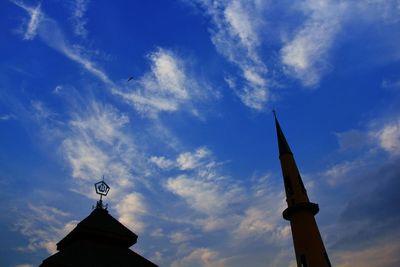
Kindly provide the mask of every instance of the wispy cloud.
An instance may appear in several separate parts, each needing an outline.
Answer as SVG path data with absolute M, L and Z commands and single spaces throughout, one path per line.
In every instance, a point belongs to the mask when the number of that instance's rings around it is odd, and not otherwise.
M 14 267 L 34 267 L 34 265 L 32 264 L 19 264 Z
M 266 78 L 267 68 L 263 62 L 258 52 L 261 41 L 259 37 L 259 30 L 262 20 L 261 12 L 264 4 L 259 1 L 243 1 L 239 0 L 231 1 L 214 1 L 200 0 L 195 2 L 199 4 L 206 14 L 212 18 L 213 25 L 210 29 L 211 39 L 218 52 L 231 62 L 238 67 L 241 73 L 241 79 L 233 83 L 232 77 L 228 76 L 226 79 L 230 81 L 229 85 L 245 105 L 256 110 L 262 110 L 269 98 L 269 93 L 268 82 Z
M 370 136 L 372 136 L 376 141 L 379 147 L 386 151 L 387 152 L 393 155 L 400 155 L 400 119 L 398 118 L 394 120 L 384 124 L 381 128 L 370 132 Z
M 272 212 L 264 205 L 271 199 L 284 199 L 281 195 L 281 190 L 273 187 L 268 187 L 268 180 L 267 176 L 252 179 L 252 187 L 248 188 L 239 184 L 231 178 L 221 174 L 220 168 L 221 164 L 214 160 L 213 153 L 208 149 L 203 147 L 191 152 L 183 152 L 178 155 L 175 160 L 169 160 L 177 163 L 173 166 L 183 174 L 168 179 L 165 184 L 166 189 L 184 200 L 186 204 L 190 209 L 193 217 L 192 224 L 195 228 L 199 227 L 205 232 L 209 232 L 227 229 L 234 233 L 235 238 L 244 239 L 253 236 L 263 237 L 268 236 L 272 239 L 278 239 L 287 238 L 287 229 L 283 227 L 279 221 L 281 216 L 279 212 Z M 281 204 L 283 210 L 283 201 Z
M 172 263 L 171 267 L 182 267 L 186 266 L 201 267 L 225 267 L 229 265 L 227 261 L 229 260 L 221 258 L 217 252 L 207 248 L 199 248 L 194 250 L 188 255 L 187 255 L 181 259 L 176 261 Z
M 85 195 L 95 199 L 94 193 L 85 186 L 80 186 L 88 181 L 97 181 L 103 174 L 113 187 L 109 195 L 121 221 L 136 231 L 141 232 L 145 226 L 141 218 L 147 211 L 146 203 L 141 194 L 135 191 L 135 183 L 145 183 L 146 170 L 143 166 L 142 154 L 138 152 L 134 140 L 125 133 L 125 127 L 129 121 L 128 117 L 111 106 L 92 101 L 84 110 L 76 110 L 68 124 L 69 128 L 62 142 L 61 152 L 64 156 L 67 164 L 70 166 L 74 180 L 74 191 Z M 135 167 L 131 166 L 134 161 Z
M 233 188 L 222 190 L 219 185 L 210 181 L 206 181 L 202 179 L 195 179 L 182 175 L 175 178 L 169 179 L 166 185 L 167 189 L 186 200 L 189 205 L 196 210 L 211 215 L 222 212 L 230 204 L 235 202 L 236 197 L 240 196 L 238 191 Z
M 49 46 L 79 64 L 85 69 L 108 85 L 112 85 L 113 84 L 107 74 L 103 71 L 86 55 L 82 53 L 82 50 L 70 43 L 67 39 L 55 20 L 45 15 L 41 10 L 39 5 L 34 9 L 19 1 L 14 1 L 13 3 L 27 11 L 31 17 L 27 32 L 25 33 L 24 38 L 31 40 L 37 34 L 42 41 L 43 41 Z
M 317 86 L 324 75 L 334 67 L 331 63 L 332 48 L 345 39 L 340 36 L 351 24 L 357 30 L 372 24 L 391 24 L 399 22 L 399 16 L 398 3 L 396 0 L 384 1 L 380 0 L 374 1 L 358 1 L 354 2 L 323 0 L 325 1 L 313 0 L 303 0 L 290 7 L 293 11 L 302 13 L 305 18 L 304 22 L 300 26 L 294 25 L 291 27 L 292 31 L 284 41 L 284 46 L 280 49 L 281 62 L 288 74 L 300 80 L 304 86 L 311 87 Z
M 131 193 L 124 196 L 120 202 L 116 206 L 117 211 L 120 215 L 119 217 L 119 221 L 131 229 L 133 229 L 137 232 L 142 233 L 145 227 L 145 223 L 143 221 L 141 217 L 148 212 L 146 206 L 144 199 L 142 195 L 138 193 Z
M 86 38 L 88 33 L 87 28 L 86 30 L 87 19 L 85 18 L 85 14 L 87 10 L 88 5 L 90 1 L 88 0 L 76 0 L 73 4 L 73 13 L 71 17 L 71 19 L 73 23 L 74 29 L 74 33 L 79 36 Z
M 90 73 L 95 76 L 108 85 L 113 85 L 113 83 L 105 72 L 98 67 L 94 61 L 84 54 L 81 49 L 69 43 L 66 39 L 63 32 L 59 27 L 56 21 L 47 17 L 43 19 L 43 20 L 38 30 L 39 35 L 42 40 L 49 46 L 57 51 L 61 53 L 73 61 L 77 63 Z
M 174 166 L 175 164 L 175 162 L 163 156 L 153 156 L 150 158 L 150 162 L 154 163 L 156 166 L 162 169 L 168 169 Z
M 370 163 L 370 158 L 369 160 L 367 155 L 363 158 L 358 158 L 350 160 L 346 160 L 336 163 L 329 167 L 325 170 L 318 174 L 319 177 L 322 177 L 323 181 L 328 184 L 332 187 L 337 187 L 344 186 L 344 184 L 348 184 L 353 182 L 355 176 L 360 175 L 360 169 L 366 166 Z
M 92 179 L 96 179 L 104 174 L 113 177 L 123 177 L 127 178 L 132 177 L 129 171 L 130 169 L 126 161 L 133 159 L 135 148 L 134 143 L 123 133 L 123 128 L 129 121 L 128 117 L 120 113 L 111 106 L 92 101 L 87 108 L 75 113 L 69 123 L 70 130 L 63 142 L 63 152 L 72 169 L 72 173 L 74 178 L 85 180 Z
M 366 267 L 381 266 L 393 267 L 398 265 L 400 262 L 400 246 L 397 242 L 393 241 L 389 241 L 379 245 L 375 244 L 366 248 L 354 251 L 344 251 L 336 254 L 335 257 L 337 260 L 336 266 L 341 267 L 362 266 Z
M 149 72 L 127 84 L 126 81 L 117 84 L 112 81 L 106 72 L 101 69 L 90 57 L 81 46 L 70 43 L 56 21 L 41 12 L 40 15 L 41 20 L 35 30 L 42 41 L 43 41 L 50 47 L 61 53 L 73 61 L 77 63 L 87 71 L 102 81 L 111 90 L 113 94 L 120 97 L 125 101 L 133 106 L 142 115 L 154 118 L 161 112 L 174 112 L 182 110 L 188 111 L 192 114 L 198 117 L 203 117 L 195 104 L 206 101 L 211 98 L 215 99 L 219 97 L 218 91 L 210 89 L 210 86 L 200 79 L 196 78 L 194 74 L 188 67 L 188 62 L 186 62 L 175 53 L 170 50 L 159 48 L 147 56 L 151 64 Z M 82 18 L 88 2 L 83 0 L 77 0 L 76 5 L 76 16 Z M 17 5 L 30 12 L 29 8 L 19 2 Z
M 257 236 L 260 234 L 274 230 L 275 226 L 276 225 L 272 223 L 265 219 L 269 216 L 268 211 L 263 210 L 255 208 L 250 208 L 246 210 L 245 215 L 239 226 L 236 231 L 239 235 L 250 236 L 248 235 L 253 235 Z
M 348 177 L 346 185 L 341 185 L 341 189 L 342 193 L 348 191 L 350 197 L 346 201 L 338 210 L 338 221 L 330 225 L 325 233 L 328 235 L 328 244 L 334 252 L 332 258 L 335 259 L 337 266 L 352 266 L 356 265 L 369 266 L 375 265 L 386 266 L 396 266 L 400 261 L 398 256 L 399 246 L 399 217 L 396 212 L 396 208 L 390 203 L 395 203 L 399 201 L 399 197 L 396 189 L 399 185 L 398 174 L 399 176 L 399 159 L 391 158 L 380 164 L 374 164 L 355 167 L 352 177 Z M 335 206 L 331 202 L 330 207 Z M 355 193 L 354 188 L 357 189 Z
M 181 153 L 177 156 L 176 163 L 176 168 L 185 171 L 189 171 L 189 173 L 182 174 L 176 177 L 168 179 L 165 185 L 168 190 L 181 197 L 187 202 L 190 207 L 197 211 L 211 216 L 219 214 L 226 210 L 227 206 L 236 202 L 240 199 L 241 191 L 235 184 L 229 184 L 228 180 L 218 173 L 217 169 L 218 163 L 213 160 L 211 151 L 205 148 L 199 148 L 194 153 L 188 152 Z
M 329 51 L 335 39 L 335 35 L 339 32 L 341 26 L 343 14 L 346 10 L 347 6 L 344 2 L 307 0 L 300 3 L 301 9 L 308 17 L 304 23 L 296 32 L 293 38 L 288 41 L 281 50 L 281 59 L 283 64 L 288 67 L 288 71 L 295 77 L 301 80 L 305 86 L 314 86 L 318 84 L 322 74 L 326 71 L 329 65 L 328 61 Z
M 22 8 L 26 11 L 28 12 L 29 16 L 30 16 L 29 21 L 26 26 L 26 29 L 23 36 L 23 39 L 28 40 L 33 40 L 37 33 L 37 30 L 44 16 L 41 10 L 41 2 L 38 3 L 37 6 L 33 7 L 29 6 L 25 4 L 21 1 L 9 0 L 12 2 L 16 5 Z
M 275 85 L 277 81 L 273 81 L 274 73 L 283 69 L 284 73 L 301 81 L 305 87 L 316 87 L 323 76 L 333 68 L 331 57 L 333 48 L 342 40 L 339 36 L 347 26 L 357 24 L 356 29 L 375 23 L 391 24 L 398 23 L 399 19 L 398 3 L 394 0 L 388 1 L 356 1 L 358 2 L 305 0 L 288 5 L 286 2 L 274 3 L 259 1 L 243 1 L 239 0 L 227 1 L 216 1 L 198 0 L 186 2 L 194 3 L 201 7 L 211 19 L 212 25 L 210 29 L 211 39 L 218 52 L 235 65 L 241 72 L 240 77 L 231 73 L 225 77 L 229 87 L 233 89 L 245 105 L 256 110 L 262 110 L 271 98 L 271 86 Z M 267 67 L 262 56 L 261 47 L 268 45 L 265 37 L 269 34 L 281 39 L 278 50 L 280 63 Z M 296 14 L 300 20 L 275 21 L 269 20 L 268 13 L 275 8 L 286 15 Z M 275 29 L 268 27 L 268 23 L 273 23 Z
M 390 154 L 391 155 L 396 156 L 400 154 L 400 119 L 398 115 L 391 118 L 383 119 L 377 119 L 370 122 L 368 126 L 363 129 L 354 129 L 341 133 L 337 133 L 338 141 L 340 146 L 342 150 L 345 150 L 365 147 L 375 149 L 380 149 Z
M 186 229 L 186 230 L 174 232 L 173 233 L 169 235 L 169 237 L 171 241 L 171 243 L 177 244 L 178 243 L 186 242 L 196 237 L 190 233 L 190 230 Z
M 46 249 L 49 254 L 52 254 L 56 252 L 56 243 L 71 230 L 76 225 L 77 221 L 70 221 L 65 223 L 66 219 L 71 216 L 67 213 L 62 211 L 54 207 L 42 205 L 43 206 L 36 206 L 29 204 L 27 212 L 21 215 L 15 225 L 16 229 L 29 239 L 29 243 L 27 246 L 18 248 L 19 250 L 26 251 L 35 251 L 39 249 Z
M 154 52 L 149 54 L 148 57 L 151 63 L 151 70 L 136 80 L 132 81 L 127 85 L 124 85 L 125 89 L 123 90 L 116 88 L 112 89 L 114 94 L 122 97 L 122 99 L 131 104 L 137 111 L 146 116 L 155 117 L 161 112 L 176 112 L 184 107 L 196 116 L 200 114 L 193 104 L 193 103 L 208 97 L 210 92 L 206 84 L 199 83 L 199 81 L 190 75 L 184 61 L 171 51 L 160 48 Z
M 11 120 L 16 119 L 16 116 L 12 114 L 3 114 L 5 115 L 0 115 L 0 121 L 7 121 Z

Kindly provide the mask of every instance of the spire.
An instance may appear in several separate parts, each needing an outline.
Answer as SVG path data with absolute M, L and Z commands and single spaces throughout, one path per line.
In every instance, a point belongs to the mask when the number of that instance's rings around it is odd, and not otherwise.
M 292 154 L 292 152 L 289 146 L 281 128 L 276 115 L 276 111 L 274 109 L 273 112 L 275 120 L 276 129 L 278 142 L 279 150 L 279 156 L 283 155 L 284 154 Z
M 319 207 L 317 203 L 310 202 L 298 168 L 292 153 L 277 119 L 275 111 L 273 111 L 275 119 L 279 151 L 279 157 L 281 164 L 283 179 L 286 195 L 286 199 L 288 206 L 283 212 L 284 219 L 290 221 L 297 265 L 299 267 L 331 267 L 329 259 L 316 222 L 314 216 L 319 212 Z

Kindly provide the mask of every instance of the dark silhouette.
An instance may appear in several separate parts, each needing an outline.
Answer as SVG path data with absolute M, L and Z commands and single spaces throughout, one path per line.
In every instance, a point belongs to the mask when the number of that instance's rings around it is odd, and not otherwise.
M 43 261 L 40 267 L 129 267 L 156 267 L 158 266 L 128 248 L 137 242 L 138 236 L 110 215 L 107 210 L 103 205 L 100 199 L 95 208 L 88 217 L 83 220 L 66 236 L 61 241 L 57 243 L 57 248 L 58 252 Z M 106 195 L 108 191 L 109 187 L 102 187 L 102 181 L 96 184 L 96 190 L 100 189 L 100 195 Z
M 127 82 L 131 81 L 133 78 L 132 76 L 128 78 Z
M 295 161 L 292 152 L 282 131 L 275 112 L 274 113 L 279 151 L 279 157 L 281 164 L 288 208 L 283 211 L 283 217 L 290 222 L 297 264 L 298 267 L 331 267 L 331 265 L 322 240 L 319 230 L 314 217 L 318 213 L 319 209 L 318 204 L 310 202 L 304 185 Z

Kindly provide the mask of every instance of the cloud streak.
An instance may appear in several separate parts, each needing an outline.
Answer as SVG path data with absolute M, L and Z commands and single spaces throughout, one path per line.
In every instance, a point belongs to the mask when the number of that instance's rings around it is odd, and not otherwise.
M 323 73 L 327 70 L 328 64 L 328 59 L 329 51 L 335 39 L 335 35 L 339 32 L 341 25 L 343 15 L 347 7 L 343 2 L 338 3 L 330 1 L 319 1 L 309 0 L 302 2 L 301 9 L 308 17 L 302 26 L 296 32 L 293 38 L 287 42 L 281 50 L 281 60 L 283 65 L 287 67 L 290 74 L 302 81 L 305 86 L 316 86 L 319 82 Z
M 269 99 L 269 93 L 268 82 L 266 78 L 267 68 L 263 62 L 258 52 L 261 42 L 259 36 L 259 28 L 262 23 L 262 17 L 259 12 L 264 8 L 260 1 L 243 1 L 239 0 L 229 1 L 216 1 L 200 0 L 196 2 L 212 20 L 212 25 L 209 29 L 212 41 L 217 51 L 240 70 L 241 79 L 237 80 L 231 75 L 227 76 L 228 85 L 236 94 L 246 106 L 255 110 L 262 110 Z
M 56 243 L 65 235 L 75 227 L 77 221 L 70 221 L 66 223 L 64 222 L 66 218 L 70 217 L 70 215 L 54 207 L 42 205 L 43 206 L 34 206 L 30 204 L 27 211 L 22 215 L 19 218 L 15 225 L 16 229 L 21 232 L 24 236 L 28 237 L 29 243 L 27 246 L 17 248 L 22 251 L 35 251 L 39 249 L 45 249 L 50 254 L 56 253 Z
M 85 18 L 85 14 L 87 10 L 88 5 L 90 1 L 88 0 L 75 0 L 74 4 L 73 5 L 73 13 L 71 19 L 73 23 L 74 29 L 74 33 L 78 36 L 85 38 L 87 37 L 88 32 L 86 28 L 87 21 Z
M 95 76 L 108 85 L 113 85 L 113 83 L 105 72 L 100 69 L 87 55 L 83 54 L 79 49 L 68 42 L 64 34 L 58 25 L 57 22 L 43 13 L 40 8 L 40 4 L 35 8 L 30 7 L 19 1 L 12 2 L 27 11 L 30 16 L 30 21 L 27 30 L 24 35 L 24 39 L 31 40 L 37 35 L 41 38 L 40 39 L 50 47 L 61 53 L 81 66 L 93 75 Z
M 138 79 L 133 81 L 128 85 L 121 86 L 124 89 L 113 88 L 113 93 L 119 96 L 141 114 L 149 117 L 156 118 L 159 113 L 164 112 L 170 113 L 178 111 L 182 109 L 189 110 L 194 116 L 199 116 L 199 111 L 195 108 L 194 103 L 205 99 L 209 96 L 211 92 L 206 84 L 199 83 L 189 72 L 184 61 L 171 51 L 160 48 L 148 55 L 151 64 L 150 71 L 146 73 Z
M 27 11 L 30 17 L 28 24 L 26 26 L 26 31 L 24 32 L 23 39 L 26 40 L 30 40 L 34 39 L 37 33 L 37 30 L 44 16 L 41 10 L 41 3 L 40 3 L 35 7 L 31 7 L 27 5 L 26 6 L 23 2 L 19 1 L 10 0 L 11 2 Z

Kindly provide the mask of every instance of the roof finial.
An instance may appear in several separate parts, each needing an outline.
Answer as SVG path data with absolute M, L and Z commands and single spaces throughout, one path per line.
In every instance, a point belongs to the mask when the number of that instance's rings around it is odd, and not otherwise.
M 110 189 L 110 187 L 104 181 L 104 174 L 102 177 L 102 181 L 98 182 L 94 184 L 95 186 L 96 193 L 100 195 L 100 199 L 98 202 L 97 200 L 96 209 L 107 209 L 107 205 L 104 206 L 102 200 L 102 196 L 106 196 L 108 193 Z

